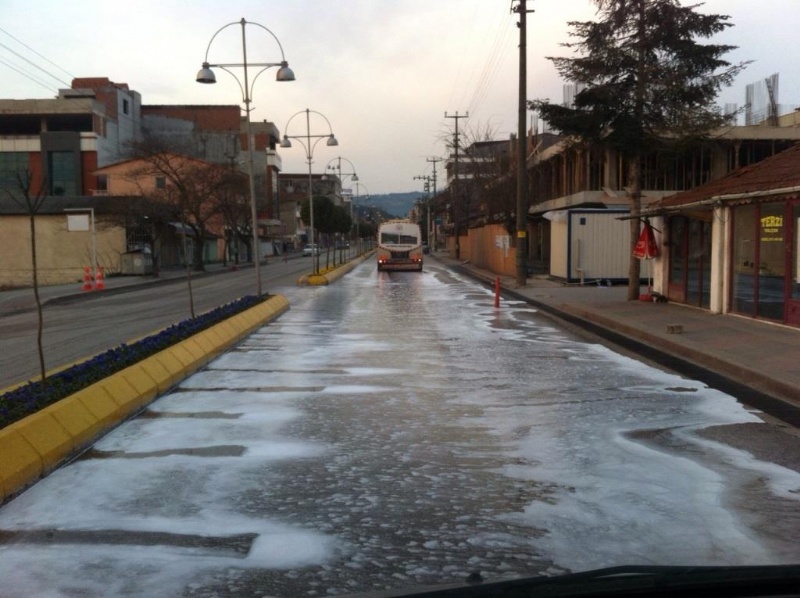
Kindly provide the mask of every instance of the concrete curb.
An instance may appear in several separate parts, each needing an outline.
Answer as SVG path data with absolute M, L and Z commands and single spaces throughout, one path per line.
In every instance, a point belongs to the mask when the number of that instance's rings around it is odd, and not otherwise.
M 353 259 L 342 265 L 324 274 L 314 274 L 304 275 L 299 278 L 297 282 L 297 286 L 325 286 L 337 280 L 354 269 L 358 265 L 370 257 L 373 253 L 370 251 L 360 257 Z
M 96 383 L 36 413 L 0 430 L 0 504 L 4 503 L 86 449 L 99 438 L 144 408 L 150 403 L 261 326 L 275 319 L 290 308 L 288 301 L 283 295 L 277 295 L 258 305 L 232 317 Z

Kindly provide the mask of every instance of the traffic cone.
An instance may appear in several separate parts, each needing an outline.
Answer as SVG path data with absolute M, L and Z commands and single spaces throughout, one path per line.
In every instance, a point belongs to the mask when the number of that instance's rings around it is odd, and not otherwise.
M 89 291 L 93 290 L 93 282 L 91 274 L 91 270 L 89 266 L 85 266 L 84 269 L 84 274 L 83 281 L 84 281 L 82 289 L 84 291 Z
M 104 290 L 105 287 L 104 282 L 102 268 L 98 268 L 96 272 L 96 290 Z

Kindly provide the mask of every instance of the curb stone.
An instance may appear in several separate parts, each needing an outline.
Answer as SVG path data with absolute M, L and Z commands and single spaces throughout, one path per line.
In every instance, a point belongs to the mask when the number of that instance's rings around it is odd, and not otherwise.
M 257 305 L 116 373 L 0 430 L 0 505 L 6 502 L 88 448 L 101 437 L 143 409 L 149 404 L 258 328 L 275 319 L 289 309 L 288 299 L 281 295 L 277 295 Z
M 371 257 L 373 251 L 370 251 L 360 257 L 353 259 L 342 265 L 324 274 L 310 274 L 301 276 L 297 282 L 297 286 L 325 286 L 337 280 L 354 269 L 355 267 Z

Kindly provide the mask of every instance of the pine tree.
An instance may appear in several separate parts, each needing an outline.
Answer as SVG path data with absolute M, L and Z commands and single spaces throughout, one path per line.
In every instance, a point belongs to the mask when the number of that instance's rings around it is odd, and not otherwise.
M 562 77 L 580 86 L 572 108 L 540 100 L 529 103 L 550 126 L 564 134 L 598 146 L 612 148 L 627 161 L 627 187 L 631 209 L 631 242 L 628 299 L 638 299 L 640 274 L 639 261 L 631 256 L 639 233 L 639 215 L 641 208 L 641 163 L 643 156 L 668 140 L 672 142 L 689 137 L 700 137 L 724 123 L 726 117 L 712 104 L 721 88 L 729 85 L 747 63 L 732 65 L 721 57 L 736 46 L 699 43 L 732 26 L 725 15 L 705 15 L 697 12 L 698 5 L 681 6 L 678 0 L 594 0 L 598 7 L 598 21 L 570 22 L 570 36 L 578 41 L 562 44 L 576 53 L 576 57 L 549 57 Z

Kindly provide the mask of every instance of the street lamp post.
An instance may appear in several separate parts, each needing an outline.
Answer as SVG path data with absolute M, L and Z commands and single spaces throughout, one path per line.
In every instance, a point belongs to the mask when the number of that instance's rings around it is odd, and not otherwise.
M 340 156 L 329 161 L 326 170 L 329 169 L 338 172 L 338 176 L 341 186 L 343 183 L 343 177 L 349 177 L 353 183 L 354 182 L 360 181 L 355 171 L 353 163 L 348 159 Z M 342 160 L 348 163 L 352 169 L 352 172 L 348 173 L 347 172 L 343 173 L 341 164 Z M 351 225 L 351 232 L 350 236 L 352 241 L 353 205 L 352 194 L 349 200 L 350 205 Z M 336 160 L 337 164 L 330 164 Z
M 314 245 L 314 217 L 312 183 L 312 174 L 313 152 L 318 142 L 322 139 L 326 139 L 326 146 L 338 146 L 338 142 L 334 135 L 329 120 L 321 113 L 307 108 L 292 115 L 285 126 L 283 139 L 280 143 L 281 148 L 292 148 L 291 139 L 297 139 L 305 149 L 308 166 L 308 193 L 310 218 L 309 225 L 309 244 Z M 306 114 L 306 135 L 289 135 L 287 132 L 293 119 L 300 114 Z M 328 134 L 312 134 L 310 127 L 310 117 L 312 113 L 321 117 L 327 124 Z M 312 251 L 312 258 L 314 274 L 318 274 L 319 255 Z
M 432 243 L 431 239 L 432 233 L 431 201 L 430 196 L 430 183 L 432 179 L 430 176 L 424 175 L 415 176 L 414 179 L 424 180 L 425 202 L 427 214 L 427 238 L 428 248 L 432 247 Z
M 88 213 L 90 219 L 89 226 L 91 242 L 92 278 L 96 280 L 98 271 L 96 236 L 95 212 L 93 207 L 87 208 L 64 208 L 64 210 L 67 214 L 72 213 Z
M 361 255 L 361 245 L 359 225 L 358 215 L 356 211 L 356 241 L 359 249 L 358 254 Z M 356 203 L 358 203 L 359 197 L 359 193 L 360 187 L 364 187 L 367 193 L 366 193 L 365 197 L 369 198 L 369 191 L 367 187 L 359 182 L 355 182 L 356 192 Z
M 262 290 L 260 267 L 260 241 L 259 243 L 254 166 L 254 139 L 251 126 L 251 103 L 255 81 L 261 73 L 272 67 L 279 67 L 276 74 L 276 81 L 294 81 L 295 77 L 293 72 L 289 67 L 279 40 L 269 29 L 257 23 L 249 22 L 243 18 L 239 21 L 230 23 L 222 27 L 214 34 L 209 42 L 201 70 L 197 73 L 196 82 L 210 84 L 216 83 L 216 77 L 211 68 L 220 68 L 233 76 L 240 88 L 245 106 L 247 134 L 249 187 L 251 210 L 253 254 L 257 296 L 261 296 Z M 241 27 L 243 63 L 221 63 L 213 64 L 209 63 L 208 56 L 212 44 L 217 35 L 223 30 L 238 23 Z M 259 27 L 271 35 L 277 43 L 281 53 L 281 62 L 248 63 L 247 57 L 246 34 L 246 28 L 248 24 Z M 243 67 L 244 85 L 240 82 L 238 77 L 228 69 L 234 67 Z M 248 67 L 260 67 L 261 69 L 250 82 L 248 71 Z

